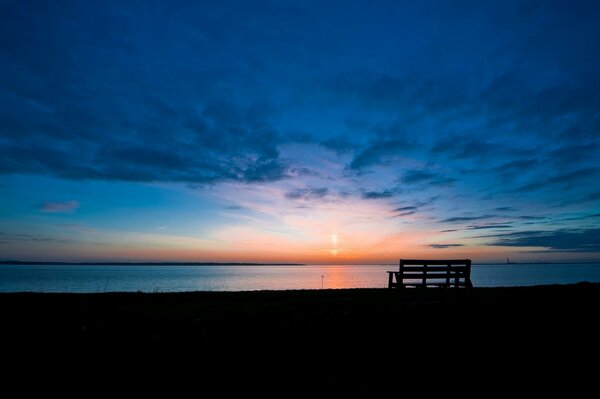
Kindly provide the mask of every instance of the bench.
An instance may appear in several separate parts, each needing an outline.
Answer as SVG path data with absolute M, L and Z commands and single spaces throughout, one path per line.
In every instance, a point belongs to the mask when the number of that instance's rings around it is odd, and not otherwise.
M 435 260 L 426 260 L 400 259 L 399 266 L 399 271 L 387 271 L 388 275 L 388 288 L 423 287 L 433 286 L 440 287 L 459 287 L 474 288 L 471 279 L 471 259 Z

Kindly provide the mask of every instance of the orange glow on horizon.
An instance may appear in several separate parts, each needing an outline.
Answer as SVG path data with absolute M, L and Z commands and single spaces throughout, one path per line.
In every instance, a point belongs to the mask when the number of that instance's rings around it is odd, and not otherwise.
M 226 203 L 228 199 L 235 198 L 238 209 L 223 208 L 217 212 L 222 219 L 209 229 L 204 226 L 201 217 L 197 221 L 197 230 L 193 227 L 177 231 L 175 226 L 138 232 L 97 228 L 81 229 L 70 233 L 73 244 L 66 241 L 26 241 L 12 245 L 12 257 L 32 260 L 99 261 L 145 261 L 291 263 L 322 264 L 395 264 L 399 258 L 470 258 L 477 262 L 504 261 L 506 257 L 528 259 L 520 252 L 522 248 L 487 246 L 484 239 L 473 238 L 457 229 L 442 231 L 434 215 L 429 215 L 424 211 L 418 216 L 396 217 L 391 210 L 393 206 L 384 201 L 365 200 L 350 196 L 332 201 L 309 202 L 293 208 L 285 197 L 286 187 L 269 186 L 259 189 L 242 185 L 231 185 L 230 190 L 222 189 L 215 193 L 215 202 Z M 553 255 L 555 260 L 569 259 L 569 254 Z M 439 249 L 439 244 L 462 244 Z M 32 256 L 32 245 L 38 255 L 38 259 Z M 69 231 L 68 227 L 58 226 L 53 228 Z

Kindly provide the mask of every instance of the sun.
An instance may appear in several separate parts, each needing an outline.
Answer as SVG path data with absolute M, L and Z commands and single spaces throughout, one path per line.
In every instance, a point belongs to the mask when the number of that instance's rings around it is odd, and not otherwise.
M 338 249 L 338 245 L 339 239 L 337 234 L 336 233 L 332 233 L 330 239 L 331 244 L 331 248 L 329 250 L 330 255 L 335 256 L 337 256 L 339 251 Z

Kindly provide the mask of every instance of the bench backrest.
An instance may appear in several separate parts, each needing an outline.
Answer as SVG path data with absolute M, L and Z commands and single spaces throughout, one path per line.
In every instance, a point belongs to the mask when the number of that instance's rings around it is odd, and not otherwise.
M 399 263 L 399 272 L 396 276 L 398 284 L 406 286 L 443 285 L 473 287 L 470 279 L 471 273 L 471 259 L 433 260 L 401 259 Z

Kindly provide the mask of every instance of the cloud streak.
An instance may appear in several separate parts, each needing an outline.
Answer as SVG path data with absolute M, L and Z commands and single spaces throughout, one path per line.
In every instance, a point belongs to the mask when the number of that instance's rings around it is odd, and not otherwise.
M 285 193 L 285 198 L 293 200 L 308 200 L 308 201 L 321 199 L 325 197 L 330 194 L 329 189 L 325 187 L 319 188 L 307 188 L 295 189 Z
M 40 207 L 40 212 L 45 213 L 73 213 L 77 209 L 78 209 L 80 205 L 78 201 L 72 200 L 71 201 L 59 202 L 47 202 L 43 203 Z
M 473 221 L 489 219 L 497 217 L 496 215 L 482 215 L 478 216 L 473 216 L 453 217 L 444 219 L 439 222 L 443 223 L 456 223 L 469 222 Z
M 518 247 L 540 247 L 545 249 L 550 252 L 600 252 L 600 229 L 596 228 L 578 230 L 572 229 L 562 229 L 551 231 L 546 231 L 536 230 L 510 233 L 491 236 L 497 238 L 488 245 L 495 246 Z

